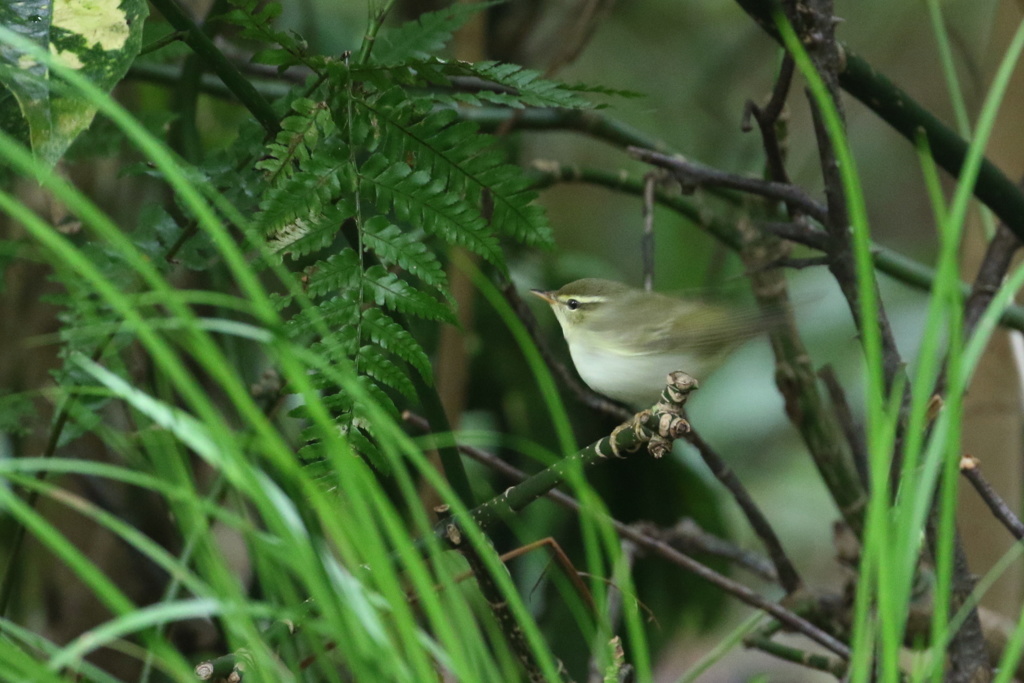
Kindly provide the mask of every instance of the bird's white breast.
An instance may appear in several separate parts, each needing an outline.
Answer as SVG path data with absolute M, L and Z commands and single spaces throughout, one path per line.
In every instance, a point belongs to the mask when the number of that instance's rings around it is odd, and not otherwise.
M 577 342 L 568 344 L 574 364 L 584 382 L 594 390 L 620 401 L 639 408 L 647 408 L 657 403 L 666 383 L 666 376 L 671 372 L 680 370 L 697 378 L 702 371 L 691 354 L 682 353 L 672 354 L 627 355 L 614 353 L 607 349 Z

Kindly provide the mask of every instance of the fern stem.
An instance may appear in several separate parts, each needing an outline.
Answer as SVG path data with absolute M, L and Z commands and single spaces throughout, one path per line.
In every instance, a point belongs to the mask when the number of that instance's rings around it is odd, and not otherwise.
M 356 239 L 356 250 L 359 261 L 360 276 L 366 272 L 366 258 L 363 241 L 363 217 L 361 199 L 361 176 L 356 156 L 356 147 L 354 139 L 354 105 L 353 79 L 348 79 L 346 109 L 349 162 L 354 172 L 354 190 L 353 195 L 355 212 L 354 216 Z M 362 345 L 362 327 L 364 304 L 364 287 L 360 286 L 357 294 L 359 303 L 357 315 L 356 332 L 356 339 L 357 347 Z M 348 67 L 350 56 L 347 52 L 343 58 Z
M 394 0 L 387 0 L 383 7 L 371 14 L 366 33 L 355 61 L 355 64 L 360 65 L 365 64 L 369 59 L 376 36 L 380 29 L 386 17 L 394 4 Z

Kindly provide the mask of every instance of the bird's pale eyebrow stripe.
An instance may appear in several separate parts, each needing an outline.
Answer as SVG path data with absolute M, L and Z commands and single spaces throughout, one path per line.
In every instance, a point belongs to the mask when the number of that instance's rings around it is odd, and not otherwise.
M 591 295 L 563 295 L 558 297 L 561 301 L 566 302 L 573 299 L 581 304 L 587 304 L 602 303 L 607 301 L 607 297 Z

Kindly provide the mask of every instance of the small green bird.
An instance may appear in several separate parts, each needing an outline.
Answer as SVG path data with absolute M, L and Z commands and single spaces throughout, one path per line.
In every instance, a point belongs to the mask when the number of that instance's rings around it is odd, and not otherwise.
M 729 353 L 765 328 L 764 317 L 758 313 L 738 311 L 704 302 L 688 301 L 631 287 L 615 281 L 589 278 L 572 282 L 555 291 L 530 290 L 550 304 L 560 324 L 574 364 L 580 376 L 591 389 L 636 408 L 648 408 L 658 401 L 669 373 L 680 370 L 699 380 L 715 369 Z

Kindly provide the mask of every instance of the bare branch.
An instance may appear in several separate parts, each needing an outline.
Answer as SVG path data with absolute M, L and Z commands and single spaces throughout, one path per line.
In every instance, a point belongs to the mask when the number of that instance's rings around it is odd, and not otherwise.
M 701 186 L 705 185 L 722 187 L 781 201 L 794 206 L 815 219 L 824 222 L 827 215 L 825 207 L 811 198 L 801 189 L 791 184 L 767 181 L 729 173 L 689 161 L 677 156 L 672 156 L 651 150 L 630 146 L 626 151 L 633 157 L 673 172 L 684 187 Z
M 1017 540 L 1024 540 L 1024 524 L 983 476 L 980 470 L 980 461 L 972 455 L 965 455 L 961 460 L 959 468 L 961 473 L 972 485 L 995 516 L 1011 533 Z

